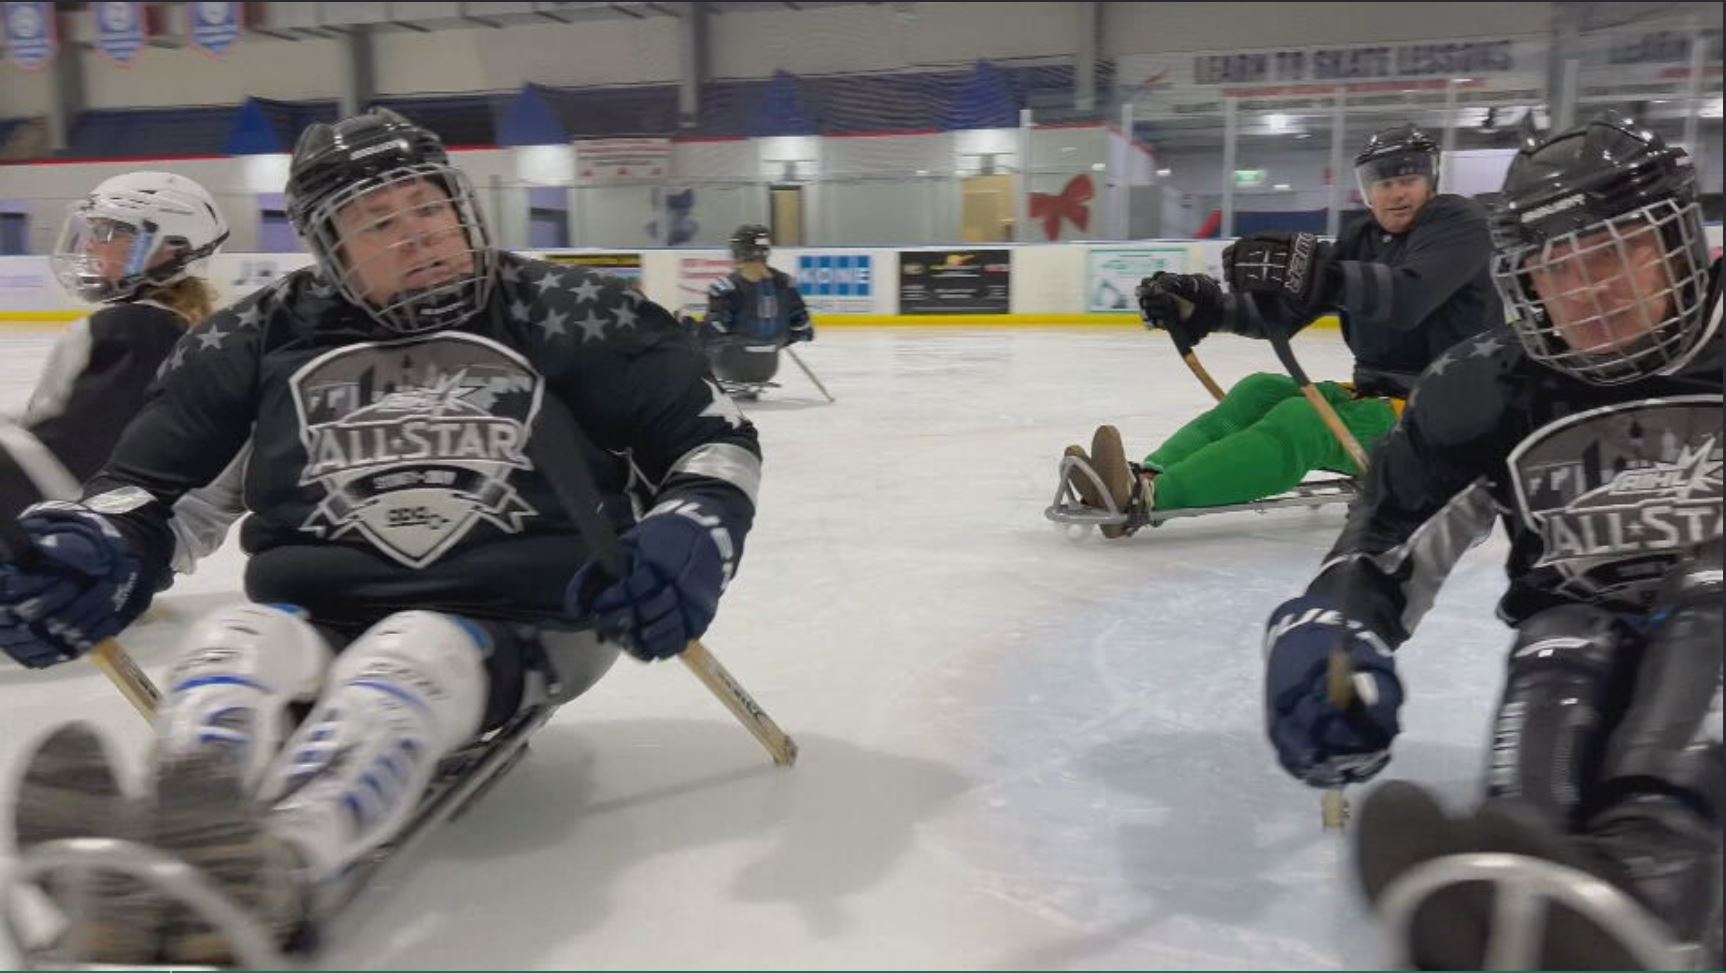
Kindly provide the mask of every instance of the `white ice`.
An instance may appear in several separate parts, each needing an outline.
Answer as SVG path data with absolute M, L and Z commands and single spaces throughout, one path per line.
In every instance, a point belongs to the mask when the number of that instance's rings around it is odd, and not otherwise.
M 1345 838 L 1320 830 L 1317 793 L 1284 777 L 1262 735 L 1260 636 L 1268 611 L 1304 586 L 1342 524 L 1342 508 L 1215 516 L 1173 523 L 1118 542 L 1071 534 L 1044 521 L 1060 450 L 1112 420 L 1141 455 L 1209 401 L 1163 338 L 1137 330 L 829 330 L 801 353 L 839 400 L 828 406 L 788 360 L 778 389 L 746 408 L 759 427 L 767 460 L 759 519 L 708 645 L 803 748 L 798 766 L 781 771 L 681 665 L 621 663 L 594 691 L 559 712 L 524 762 L 469 815 L 436 834 L 395 886 L 371 899 L 372 919 L 328 957 L 339 968 L 1324 968 L 1381 966 L 1381 945 L 1353 888 Z M 1457 804 L 1475 798 L 1508 634 L 1491 614 L 1502 584 L 1503 541 L 1497 536 L 1464 560 L 1399 664 L 1411 697 L 1389 775 L 1429 782 Z M 118 733 L 134 761 L 142 756 L 145 726 L 90 664 L 46 672 L 0 669 L 0 778 L 9 789 L 31 740 L 65 719 L 90 719 Z M 241 597 L 242 555 L 231 545 L 160 599 L 158 614 L 123 639 L 159 677 L 178 631 L 197 614 Z M 53 335 L 18 331 L 0 338 L 0 409 L 20 409 Z M 1277 366 L 1265 345 L 1219 337 L 1199 350 L 1221 382 Z M 1346 375 L 1347 353 L 1334 333 L 1302 337 L 1296 348 L 1315 376 Z

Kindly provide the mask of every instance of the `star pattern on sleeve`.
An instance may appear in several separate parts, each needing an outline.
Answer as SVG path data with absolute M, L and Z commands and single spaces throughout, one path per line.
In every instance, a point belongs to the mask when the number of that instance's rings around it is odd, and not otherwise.
M 577 302 L 586 303 L 598 301 L 601 291 L 601 286 L 592 279 L 588 278 L 584 280 L 571 291 Z
M 219 350 L 224 340 L 231 332 L 224 331 L 217 327 L 212 327 L 208 330 L 191 334 L 200 344 L 199 351 L 214 348 Z
M 1484 358 L 1491 357 L 1504 347 L 1504 342 L 1496 337 L 1488 337 L 1472 343 L 1472 351 L 1469 357 L 1474 358 Z
M 545 295 L 547 291 L 561 286 L 563 279 L 563 274 L 555 271 L 548 271 L 534 283 L 539 290 L 540 295 Z
M 519 323 L 532 325 L 547 344 L 564 338 L 576 344 L 598 342 L 635 329 L 641 316 L 640 306 L 645 299 L 642 293 L 585 270 L 549 270 L 536 274 L 534 265 L 520 266 L 505 264 L 505 268 L 514 271 L 519 285 L 515 299 L 508 305 L 510 316 Z
M 552 308 L 548 307 L 545 317 L 534 324 L 542 330 L 548 341 L 554 336 L 562 336 L 567 333 L 565 323 L 571 315 L 567 313 L 561 313 Z

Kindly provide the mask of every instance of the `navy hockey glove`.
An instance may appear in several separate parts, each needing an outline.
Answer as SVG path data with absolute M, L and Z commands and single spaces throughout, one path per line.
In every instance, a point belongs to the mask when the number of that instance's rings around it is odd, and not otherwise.
M 1404 696 L 1391 651 L 1375 633 L 1343 615 L 1329 599 L 1306 595 L 1286 602 L 1273 613 L 1267 627 L 1266 729 L 1282 766 L 1293 776 L 1315 787 L 1331 787 L 1368 780 L 1388 764 L 1390 743 L 1400 730 L 1397 713 Z M 1340 643 L 1345 645 L 1354 676 L 1355 702 L 1345 710 L 1334 706 L 1327 697 L 1328 656 Z
M 1287 311 L 1289 318 L 1303 318 L 1317 310 L 1330 260 L 1331 246 L 1310 233 L 1268 231 L 1243 237 L 1224 250 L 1222 256 L 1225 278 L 1231 292 L 1238 294 L 1267 294 Z
M 715 615 L 720 596 L 730 576 L 734 559 L 731 535 L 719 518 L 706 513 L 696 502 L 672 500 L 658 506 L 620 539 L 632 559 L 627 576 L 606 586 L 610 580 L 596 562 L 580 570 L 567 588 L 566 608 L 578 622 L 591 622 L 601 636 L 619 643 L 628 653 L 647 662 L 681 654 L 689 641 L 703 634 Z
M 1187 348 L 1195 346 L 1221 323 L 1223 304 L 1223 293 L 1216 280 L 1204 274 L 1178 274 L 1159 272 L 1140 281 L 1136 295 L 1141 314 L 1147 327 L 1168 330 Z
M 15 563 L 0 566 L 0 649 L 28 668 L 44 668 L 79 657 L 98 643 L 119 633 L 148 606 L 149 593 L 140 582 L 140 564 L 119 531 L 104 517 L 79 504 L 49 500 L 26 509 L 18 522 L 29 539 L 30 550 L 12 553 Z

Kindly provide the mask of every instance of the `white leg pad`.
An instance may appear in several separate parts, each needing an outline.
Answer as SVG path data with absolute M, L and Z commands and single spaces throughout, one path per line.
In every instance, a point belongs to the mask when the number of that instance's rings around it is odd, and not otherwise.
M 481 725 L 488 686 L 483 660 L 490 643 L 485 633 L 458 619 L 428 610 L 394 613 L 367 631 L 336 659 L 327 690 L 268 770 L 260 795 L 272 804 L 270 830 L 299 847 L 314 881 L 334 875 L 362 855 L 395 837 L 415 808 L 442 757 L 473 739 Z
M 286 607 L 247 603 L 220 609 L 195 622 L 170 673 L 167 692 L 155 718 L 157 760 L 168 760 L 212 746 L 243 748 L 247 787 L 255 787 L 289 731 L 289 703 L 314 698 L 332 661 L 332 651 L 320 633 L 302 615 Z

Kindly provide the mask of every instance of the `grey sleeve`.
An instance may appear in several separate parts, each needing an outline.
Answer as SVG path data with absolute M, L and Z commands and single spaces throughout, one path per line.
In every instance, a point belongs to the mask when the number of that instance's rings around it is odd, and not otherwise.
M 253 447 L 248 443 L 221 474 L 209 484 L 184 494 L 174 505 L 169 525 L 174 535 L 173 570 L 176 574 L 192 574 L 197 563 L 221 547 L 231 526 L 246 513 L 243 497 L 243 484 L 246 467 Z

